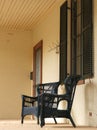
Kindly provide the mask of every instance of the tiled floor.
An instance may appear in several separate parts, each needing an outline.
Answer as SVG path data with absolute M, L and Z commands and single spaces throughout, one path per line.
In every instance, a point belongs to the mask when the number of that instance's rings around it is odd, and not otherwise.
M 13 121 L 0 121 L 0 130 L 76 130 L 74 129 L 79 130 L 79 129 L 84 130 L 95 130 L 93 129 L 97 130 L 97 127 L 92 127 L 78 126 L 75 128 L 72 127 L 72 126 L 61 124 L 56 124 L 58 125 L 52 124 L 46 124 L 42 129 L 38 124 L 37 126 L 36 122 L 29 121 L 25 121 L 24 124 L 20 124 L 22 123 L 20 121 L 16 121 L 12 120 Z

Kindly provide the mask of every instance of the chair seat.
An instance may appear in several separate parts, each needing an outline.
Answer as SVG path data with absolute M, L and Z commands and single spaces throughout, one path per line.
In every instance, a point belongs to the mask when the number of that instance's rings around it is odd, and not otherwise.
M 68 118 L 70 116 L 70 112 L 67 110 L 59 110 L 55 108 L 54 107 L 52 111 L 52 108 L 46 108 L 45 113 L 45 118 L 46 118 L 51 116 L 52 118 L 52 114 L 53 115 L 58 118 L 63 117 Z
M 31 115 L 31 114 L 37 117 L 38 109 L 37 107 L 24 107 L 23 115 L 25 116 L 26 115 Z

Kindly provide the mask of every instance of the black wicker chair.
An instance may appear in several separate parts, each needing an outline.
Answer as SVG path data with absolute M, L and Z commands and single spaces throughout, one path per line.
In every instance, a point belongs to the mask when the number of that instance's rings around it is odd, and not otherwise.
M 38 100 L 38 124 L 39 122 L 40 114 L 42 106 L 42 102 L 40 101 L 42 101 L 41 97 L 42 99 L 42 94 L 46 93 L 44 94 L 48 93 L 49 94 L 58 94 L 58 88 L 60 84 L 60 82 L 54 82 L 50 83 L 38 84 L 37 86 Z M 53 120 L 54 118 L 55 124 L 57 124 L 57 122 L 54 116 L 52 116 Z M 52 100 L 54 100 L 53 98 Z
M 58 82 L 52 82 L 50 83 L 39 84 L 36 86 L 37 90 L 37 94 L 38 96 L 37 97 L 33 97 L 25 95 L 22 95 L 22 106 L 21 119 L 21 123 L 23 123 L 24 117 L 28 115 L 33 115 L 37 117 L 37 124 L 39 124 L 40 111 L 41 105 L 41 96 L 43 93 L 56 94 L 57 94 L 57 89 L 60 83 Z M 57 123 L 56 119 L 53 117 L 55 121 L 55 123 Z M 39 95 L 40 98 L 38 98 Z
M 76 127 L 76 126 L 72 118 L 71 113 L 72 106 L 74 98 L 74 97 L 76 86 L 78 82 L 81 78 L 80 76 L 67 76 L 67 77 L 64 82 L 66 91 L 66 93 L 62 95 L 55 94 L 51 94 L 47 93 L 42 94 L 40 100 L 41 98 L 41 102 L 40 117 L 40 124 L 42 128 L 45 124 L 45 118 L 53 118 L 51 117 L 58 118 L 68 118 L 71 122 L 74 127 Z M 67 108 L 65 109 L 61 109 L 63 110 L 58 109 L 58 106 L 61 100 L 62 102 L 64 99 L 67 103 Z
M 37 117 L 37 106 L 36 106 L 38 99 L 37 97 L 33 97 L 25 95 L 22 95 L 22 106 L 21 119 L 21 123 L 23 124 L 24 117 L 28 115 L 33 115 Z

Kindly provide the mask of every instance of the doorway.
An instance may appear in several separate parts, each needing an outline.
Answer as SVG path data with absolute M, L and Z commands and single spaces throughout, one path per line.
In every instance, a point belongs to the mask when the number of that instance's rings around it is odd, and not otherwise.
M 43 46 L 43 41 L 42 40 L 34 46 L 33 51 L 33 96 L 36 96 L 37 95 L 36 88 L 36 84 L 42 83 L 42 54 L 43 48 L 42 50 Z

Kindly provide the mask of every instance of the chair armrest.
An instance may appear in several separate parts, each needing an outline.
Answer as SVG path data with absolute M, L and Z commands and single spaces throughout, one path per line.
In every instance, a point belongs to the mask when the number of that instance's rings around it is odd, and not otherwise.
M 71 100 L 69 95 L 65 94 L 59 95 L 55 94 L 43 93 L 45 94 L 41 94 L 38 98 L 42 101 L 40 101 L 41 103 L 41 107 L 45 107 L 44 106 L 48 107 L 52 107 L 53 109 L 53 107 L 57 109 L 60 102 L 63 101 L 67 101 L 67 103 Z
M 34 103 L 38 101 L 38 97 L 33 97 L 25 95 L 22 95 L 22 106 L 25 107 L 29 106 L 29 107 L 34 105 Z
M 44 100 L 47 98 L 45 97 L 57 98 L 65 100 L 69 100 L 69 97 L 71 97 L 67 94 L 52 94 L 48 93 L 44 93 L 39 96 L 37 97 L 41 98 L 39 97 L 44 96 Z

